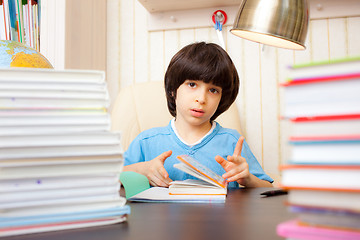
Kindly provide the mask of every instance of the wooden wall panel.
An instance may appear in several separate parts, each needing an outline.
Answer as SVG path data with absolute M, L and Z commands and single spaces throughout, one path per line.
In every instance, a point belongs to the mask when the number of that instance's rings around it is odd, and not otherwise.
M 107 1 L 85 0 L 72 1 L 68 0 L 66 3 L 66 17 L 65 25 L 66 29 L 65 42 L 65 69 L 93 69 L 106 71 L 106 29 Z

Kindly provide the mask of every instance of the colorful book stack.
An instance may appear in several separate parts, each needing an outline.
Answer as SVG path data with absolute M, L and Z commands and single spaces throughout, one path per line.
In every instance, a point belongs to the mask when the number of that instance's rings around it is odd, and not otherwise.
M 123 166 L 123 158 L 119 133 L 110 132 L 110 117 L 107 111 L 109 100 L 104 71 L 59 71 L 44 69 L 18 69 L 0 69 L 0 217 L 0 236 L 7 236 L 23 234 L 102 225 L 123 222 L 130 211 L 125 199 L 119 195 L 120 184 L 118 179 Z
M 278 235 L 291 239 L 360 239 L 360 58 L 354 58 L 321 63 L 315 63 L 299 66 L 295 66 L 290 69 L 290 80 L 283 85 L 284 95 L 284 120 L 290 122 L 287 164 L 281 166 L 282 174 L 282 187 L 289 190 L 288 201 L 289 210 L 297 214 L 298 218 L 279 224 L 277 229 Z
M 40 51 L 40 34 L 41 6 L 41 1 L 35 0 L 0 0 L 0 40 L 11 40 L 20 42 Z

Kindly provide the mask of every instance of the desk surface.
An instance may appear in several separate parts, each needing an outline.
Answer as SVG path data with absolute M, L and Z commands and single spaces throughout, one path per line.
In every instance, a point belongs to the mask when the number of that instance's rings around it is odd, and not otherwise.
M 124 240 L 129 239 L 135 240 L 148 239 L 164 240 L 187 239 L 195 239 L 199 240 L 204 239 L 216 239 L 220 240 L 241 239 L 257 240 L 264 239 L 283 239 L 276 235 L 276 226 L 281 222 L 292 219 L 296 216 L 289 213 L 283 202 L 288 198 L 284 195 L 264 198 L 259 194 L 269 188 L 255 188 L 229 191 L 225 204 L 190 204 L 168 203 L 128 203 L 131 207 L 131 212 L 126 223 L 91 228 L 70 230 L 10 237 L 6 240 L 43 240 L 47 239 L 56 240 L 64 239 L 71 240 L 116 240 L 120 239 Z

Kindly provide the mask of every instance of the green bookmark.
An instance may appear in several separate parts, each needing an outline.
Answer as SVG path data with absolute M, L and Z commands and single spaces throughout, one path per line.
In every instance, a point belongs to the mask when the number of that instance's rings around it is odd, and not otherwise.
M 137 194 L 145 190 L 150 188 L 150 185 L 148 180 L 147 177 L 141 174 L 135 172 L 129 171 L 125 171 L 120 174 L 120 179 L 121 183 L 124 187 L 125 191 L 126 199 L 128 199 Z

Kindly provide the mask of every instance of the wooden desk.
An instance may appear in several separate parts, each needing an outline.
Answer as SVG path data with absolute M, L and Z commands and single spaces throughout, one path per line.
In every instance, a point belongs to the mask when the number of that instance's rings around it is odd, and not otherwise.
M 215 239 L 219 240 L 244 239 L 254 240 L 269 239 L 283 239 L 276 235 L 276 227 L 278 223 L 294 218 L 296 216 L 288 212 L 284 204 L 287 196 L 285 195 L 263 198 L 260 193 L 270 188 L 255 188 L 230 191 L 225 204 L 192 204 L 158 203 L 128 203 L 131 207 L 131 212 L 126 223 L 83 229 L 70 230 L 10 237 L 6 240 L 49 240 L 58 240 L 62 239 L 71 240 L 124 240 L 129 239 L 134 240 L 151 239 L 161 240 L 194 239 L 199 240 L 204 239 L 208 240 Z

